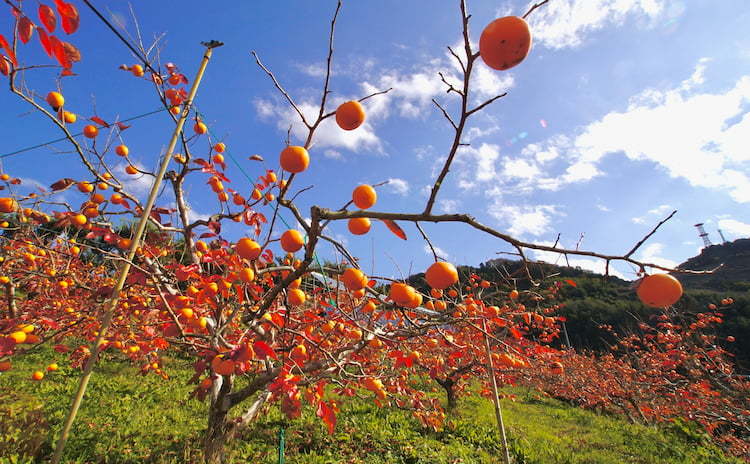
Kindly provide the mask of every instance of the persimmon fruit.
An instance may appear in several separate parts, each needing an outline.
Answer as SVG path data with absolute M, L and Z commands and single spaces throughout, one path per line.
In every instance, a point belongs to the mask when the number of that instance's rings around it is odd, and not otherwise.
M 363 210 L 370 208 L 375 205 L 377 198 L 377 194 L 375 190 L 372 186 L 365 184 L 360 185 L 354 189 L 352 195 L 352 199 L 356 207 Z
M 285 171 L 293 173 L 299 173 L 305 171 L 309 165 L 309 155 L 306 149 L 300 146 L 288 146 L 282 150 L 280 154 L 280 165 Z
M 347 289 L 354 291 L 364 289 L 367 285 L 368 280 L 364 273 L 360 270 L 355 268 L 347 268 L 343 273 L 341 277 L 342 282 Z
M 369 232 L 371 226 L 371 222 L 369 218 L 353 218 L 348 221 L 348 228 L 351 233 L 355 235 L 363 235 Z
M 86 125 L 83 129 L 83 135 L 88 138 L 92 139 L 96 137 L 97 137 L 99 131 L 97 127 L 93 125 Z
M 256 259 L 260 256 L 261 248 L 259 244 L 253 240 L 248 238 L 241 238 L 236 245 L 236 251 L 242 258 L 252 260 Z
M 341 129 L 349 131 L 356 129 L 364 123 L 366 116 L 363 106 L 357 101 L 347 101 L 339 106 L 336 111 L 335 117 L 338 125 Z
M 678 280 L 669 274 L 654 274 L 644 277 L 639 283 L 636 291 L 639 298 L 644 304 L 650 307 L 657 307 L 661 308 L 673 305 L 680 299 L 683 293 L 682 286 Z
M 458 272 L 453 264 L 445 262 L 436 262 L 427 269 L 425 276 L 427 282 L 430 287 L 442 290 L 458 282 Z
M 46 98 L 46 102 L 56 111 L 64 105 L 64 98 L 62 94 L 53 90 L 52 92 L 49 92 Z
M 516 16 L 507 16 L 493 20 L 482 32 L 479 43 L 479 54 L 486 65 L 496 70 L 507 70 L 521 63 L 529 53 L 532 43 L 532 39 L 528 24 L 524 19 Z
M 280 239 L 281 246 L 284 251 L 291 253 L 295 252 L 301 249 L 304 245 L 304 238 L 301 233 L 297 230 L 293 229 L 289 229 L 283 233 Z

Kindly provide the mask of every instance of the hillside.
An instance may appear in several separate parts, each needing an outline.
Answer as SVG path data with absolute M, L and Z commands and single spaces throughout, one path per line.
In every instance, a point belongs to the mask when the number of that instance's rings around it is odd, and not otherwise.
M 570 343 L 575 349 L 596 350 L 606 349 L 611 341 L 598 327 L 602 324 L 612 325 L 618 333 L 627 333 L 637 330 L 638 321 L 646 320 L 659 311 L 642 305 L 633 290 L 633 283 L 612 276 L 608 277 L 583 269 L 544 263 L 532 263 L 529 268 L 534 278 L 560 281 L 573 280 L 576 285 L 563 285 L 560 294 L 564 304 L 559 313 L 567 319 L 565 326 Z M 726 244 L 709 247 L 679 266 L 684 269 L 711 269 L 723 264 L 715 274 L 698 276 L 677 274 L 685 289 L 685 294 L 677 306 L 687 312 L 695 313 L 705 311 L 708 304 L 719 304 L 722 299 L 729 297 L 734 298 L 734 304 L 722 309 L 724 320 L 717 334 L 724 339 L 731 334 L 737 341 L 730 344 L 725 342 L 725 347 L 736 355 L 737 364 L 741 371 L 750 373 L 750 239 L 741 239 Z M 531 287 L 520 260 L 494 259 L 475 267 L 462 267 L 461 272 L 465 274 L 475 273 L 492 282 L 505 282 L 520 289 Z M 419 274 L 409 278 L 415 285 L 424 284 L 423 275 Z
M 710 270 L 722 266 L 711 275 L 677 275 L 685 287 L 710 289 L 720 291 L 742 291 L 746 292 L 750 290 L 750 239 L 739 239 L 725 244 L 714 245 L 704 248 L 699 255 L 691 258 L 680 264 L 678 268 L 697 270 Z
M 493 408 L 488 400 L 475 396 L 460 401 L 457 415 L 450 416 L 446 427 L 438 431 L 423 428 L 407 411 L 376 407 L 365 392 L 365 399 L 342 399 L 336 429 L 331 436 L 308 406 L 298 420 L 284 420 L 275 406 L 256 424 L 234 442 L 231 448 L 229 463 L 277 463 L 278 432 L 281 426 L 285 428 L 286 462 L 302 464 L 446 464 L 453 463 L 476 464 L 499 462 L 500 444 L 494 424 Z M 192 387 L 185 383 L 192 372 L 187 362 L 176 359 L 165 360 L 170 379 L 138 375 L 138 370 L 115 356 L 99 364 L 66 451 L 66 462 L 149 463 L 191 463 L 200 461 L 200 441 L 205 422 L 206 403 L 187 398 Z M 621 419 L 583 410 L 520 388 L 505 390 L 510 396 L 502 401 L 514 462 L 530 464 L 613 464 L 617 463 L 740 464 L 738 460 L 725 457 L 701 435 L 679 425 L 666 428 L 632 425 Z M 18 359 L 15 369 L 0 374 L 0 462 L 24 463 L 39 462 L 51 452 L 51 433 L 56 434 L 80 372 L 68 367 L 63 356 L 48 349 Z M 30 372 L 51 361 L 58 361 L 62 370 L 50 374 L 41 382 L 29 381 Z

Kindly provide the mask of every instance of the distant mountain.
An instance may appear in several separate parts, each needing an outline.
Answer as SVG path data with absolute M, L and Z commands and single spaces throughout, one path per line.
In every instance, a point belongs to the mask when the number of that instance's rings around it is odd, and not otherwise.
M 548 282 L 556 280 L 564 283 L 560 290 L 563 306 L 558 313 L 567 318 L 566 326 L 567 338 L 575 349 L 604 350 L 613 340 L 599 328 L 600 324 L 610 325 L 621 334 L 638 330 L 638 321 L 648 319 L 658 314 L 660 310 L 647 307 L 639 301 L 633 288 L 633 283 L 611 276 L 606 278 L 602 275 L 576 267 L 561 266 L 547 263 L 529 263 L 529 270 L 534 279 Z M 720 309 L 725 321 L 716 332 L 725 347 L 735 353 L 738 366 L 745 372 L 750 372 L 750 239 L 741 239 L 733 242 L 707 247 L 698 255 L 681 264 L 679 269 L 708 270 L 721 266 L 715 273 L 706 275 L 675 274 L 685 289 L 685 294 L 676 306 L 688 313 L 705 312 L 709 303 L 718 305 L 723 298 L 732 297 L 735 304 Z M 503 282 L 523 290 L 531 287 L 521 260 L 493 259 L 477 267 L 461 266 L 458 271 L 464 276 L 474 273 L 491 282 Z M 423 291 L 427 291 L 423 273 L 409 277 L 409 281 Z M 737 341 L 729 344 L 725 338 L 731 334 Z M 570 285 L 568 280 L 576 284 Z
M 698 288 L 720 291 L 750 291 L 750 239 L 740 239 L 724 244 L 714 245 L 704 248 L 699 255 L 691 258 L 678 266 L 682 269 L 701 270 L 710 270 L 722 266 L 712 274 L 706 275 L 693 275 L 681 274 L 677 276 L 685 287 L 697 289 Z

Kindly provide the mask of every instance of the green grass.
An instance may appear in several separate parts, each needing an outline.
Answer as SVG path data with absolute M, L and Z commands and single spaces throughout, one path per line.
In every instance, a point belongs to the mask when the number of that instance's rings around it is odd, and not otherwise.
M 494 425 L 494 413 L 491 403 L 484 398 L 472 397 L 461 402 L 459 415 L 450 417 L 443 431 L 426 430 L 407 412 L 377 407 L 369 401 L 351 400 L 343 402 L 335 433 L 330 435 L 308 407 L 299 419 L 287 422 L 274 406 L 259 422 L 242 434 L 230 448 L 230 463 L 276 463 L 278 429 L 283 425 L 286 431 L 286 457 L 288 463 L 313 464 L 341 463 L 438 464 L 500 462 L 501 446 Z M 180 463 L 200 461 L 201 432 L 205 425 L 205 404 L 188 398 L 191 387 L 185 384 L 191 373 L 188 363 L 174 360 L 166 366 L 171 380 L 165 381 L 155 376 L 140 376 L 134 368 L 118 360 L 104 360 L 93 378 L 66 450 L 66 463 Z M 631 425 L 618 418 L 598 415 L 516 388 L 517 401 L 503 400 L 503 407 L 515 461 L 532 464 L 637 463 L 740 463 L 724 457 L 701 436 L 685 427 L 654 428 Z M 17 361 L 13 370 L 0 375 L 0 463 L 35 462 L 49 455 L 78 379 L 78 372 L 64 366 L 57 354 L 45 351 Z M 29 380 L 31 371 L 42 368 L 54 359 L 62 366 L 61 371 L 49 374 L 41 383 Z

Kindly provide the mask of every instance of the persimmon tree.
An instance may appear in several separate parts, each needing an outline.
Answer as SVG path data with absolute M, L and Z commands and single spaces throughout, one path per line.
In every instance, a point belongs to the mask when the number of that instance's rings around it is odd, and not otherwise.
M 119 351 L 140 365 L 143 373 L 166 376 L 161 355 L 172 349 L 194 357 L 194 396 L 209 403 L 204 449 L 206 463 L 222 462 L 226 443 L 273 403 L 291 417 L 299 415 L 304 404 L 312 406 L 331 431 L 336 424 L 337 397 L 368 394 L 377 402 L 411 409 L 428 426 L 439 427 L 445 415 L 439 403 L 410 380 L 425 369 L 443 382 L 465 375 L 488 375 L 500 421 L 496 383 L 508 378 L 504 371 L 527 366 L 528 353 L 545 351 L 523 337 L 534 332 L 542 342 L 555 335 L 555 321 L 542 306 L 522 309 L 516 290 L 496 287 L 495 303 L 475 278 L 462 283 L 454 266 L 436 258 L 424 276 L 431 293 L 422 293 L 406 282 L 365 275 L 348 249 L 327 232 L 332 223 L 345 220 L 352 235 L 368 234 L 373 219 L 383 222 L 397 237 L 407 240 L 405 225 L 411 224 L 432 249 L 421 223 L 462 223 L 514 248 L 524 262 L 529 249 L 628 262 L 642 268 L 671 269 L 633 259 L 633 254 L 663 222 L 622 256 L 525 242 L 479 222 L 467 214 L 433 214 L 434 205 L 461 146 L 471 118 L 506 95 L 498 95 L 476 104 L 471 84 L 475 65 L 504 70 L 521 63 L 531 49 L 531 36 L 524 18 L 546 2 L 533 5 L 523 17 L 500 18 L 482 32 L 478 51 L 471 39 L 466 1 L 459 1 L 463 49 L 448 49 L 462 72 L 456 81 L 439 76 L 447 90 L 447 102 L 433 101 L 454 134 L 423 210 L 412 213 L 377 211 L 377 186 L 352 186 L 352 196 L 335 205 L 313 205 L 306 220 L 296 200 L 315 194 L 315 188 L 297 188 L 310 163 L 317 130 L 324 121 L 333 117 L 341 130 L 357 130 L 366 117 L 362 103 L 391 90 L 386 88 L 331 109 L 330 100 L 335 28 L 342 5 L 338 1 L 330 26 L 325 74 L 317 113 L 308 116 L 254 50 L 253 59 L 299 118 L 306 131 L 301 140 L 279 140 L 278 169 L 259 167 L 263 157 L 254 155 L 242 170 L 255 170 L 249 185 L 233 187 L 238 176 L 225 162 L 229 144 L 215 139 L 192 101 L 213 49 L 221 43 L 208 42 L 197 78 L 192 81 L 173 63 L 162 64 L 154 47 L 115 34 L 132 51 L 138 63 L 119 67 L 147 84 L 176 127 L 159 172 L 142 167 L 132 158 L 126 142 L 130 125 L 93 116 L 85 118 L 72 110 L 79 103 L 66 100 L 63 83 L 75 78 L 72 69 L 81 56 L 75 46 L 54 36 L 58 18 L 66 35 L 74 34 L 80 21 L 75 4 L 56 0 L 53 7 L 42 4 L 34 16 L 28 4 L 6 0 L 16 21 L 8 39 L 0 35 L 0 71 L 7 75 L 10 91 L 61 131 L 86 176 L 63 177 L 43 191 L 20 194 L 17 179 L 3 173 L 7 196 L 0 199 L 4 222 L 0 281 L 5 287 L 0 353 L 2 370 L 13 368 L 10 359 L 49 341 L 85 370 L 58 448 L 58 455 L 99 353 Z M 201 184 L 215 194 L 218 206 L 207 219 L 190 219 L 186 186 Z M 42 66 L 60 71 L 56 89 L 38 92 L 28 87 L 24 77 Z M 54 64 L 38 65 L 23 63 L 34 33 Z M 335 266 L 320 265 L 317 252 L 325 241 L 343 257 Z M 147 201 L 129 189 L 128 179 L 145 178 L 154 185 Z M 227 231 L 236 230 L 241 223 L 243 238 L 229 241 Z M 85 338 L 90 345 L 69 346 L 72 338 Z M 61 194 L 80 197 L 81 204 L 61 200 Z M 89 1 L 82 2 L 106 22 Z M 295 224 L 284 224 L 283 217 L 293 217 Z M 114 167 L 125 162 L 124 174 Z
M 615 341 L 610 352 L 599 354 L 578 353 L 572 350 L 546 354 L 546 362 L 537 361 L 548 368 L 525 372 L 524 381 L 556 397 L 567 400 L 582 407 L 623 414 L 632 422 L 651 424 L 680 420 L 696 423 L 718 443 L 734 455 L 748 457 L 750 438 L 750 404 L 747 400 L 750 383 L 745 376 L 737 374 L 731 354 L 722 346 L 734 342 L 732 335 L 722 340 L 713 333 L 716 326 L 722 323 L 726 311 L 731 311 L 730 300 L 725 300 L 720 308 L 713 304 L 703 312 L 692 314 L 674 308 L 655 312 L 649 321 L 640 321 L 637 333 L 619 334 L 610 326 L 601 326 Z

